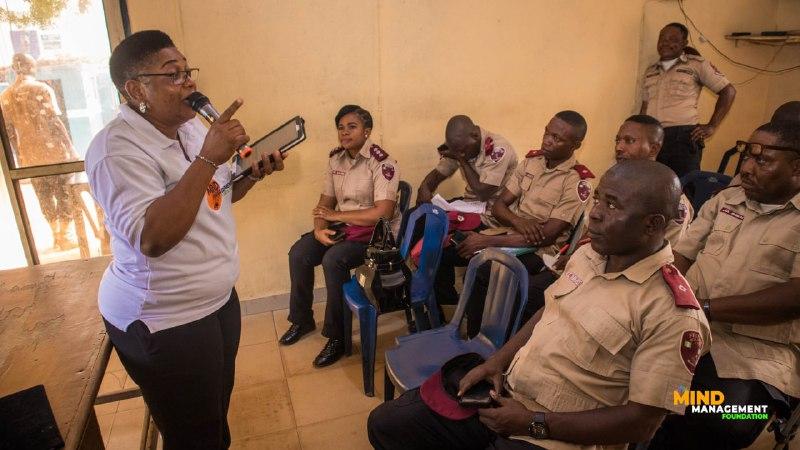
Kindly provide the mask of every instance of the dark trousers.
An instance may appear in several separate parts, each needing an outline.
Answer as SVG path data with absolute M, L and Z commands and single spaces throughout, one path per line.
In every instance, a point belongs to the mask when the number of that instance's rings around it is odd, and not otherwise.
M 68 189 L 71 174 L 31 178 L 31 183 L 33 187 L 40 205 L 41 211 L 48 222 L 53 222 L 57 220 L 67 221 L 71 220 L 71 211 L 74 206 L 70 202 L 70 195 Z
M 316 240 L 313 233 L 305 233 L 291 248 L 289 254 L 289 263 L 291 284 L 289 321 L 295 324 L 314 324 L 313 310 L 314 268 L 322 264 L 327 291 L 327 299 L 324 324 L 322 335 L 329 338 L 342 339 L 344 335 L 343 314 L 343 296 L 342 285 L 350 279 L 350 270 L 363 264 L 367 245 L 365 243 L 350 241 L 342 241 L 328 247 Z
M 700 170 L 700 166 L 704 145 L 703 141 L 693 141 L 691 138 L 691 132 L 697 125 L 689 125 L 685 126 L 680 126 L 666 127 L 664 130 L 664 140 L 662 148 L 657 156 L 656 160 L 668 166 L 676 173 L 679 178 L 694 170 Z
M 439 305 L 448 305 L 457 304 L 459 299 L 459 294 L 455 287 L 456 278 L 455 273 L 455 267 L 464 267 L 468 265 L 470 259 L 465 259 L 459 256 L 454 245 L 449 245 L 443 249 L 439 267 L 436 274 L 434 282 L 434 291 L 436 300 Z
M 649 449 L 658 450 L 703 450 L 710 449 L 721 450 L 745 448 L 752 444 L 764 429 L 769 420 L 723 420 L 720 414 L 692 413 L 688 407 L 685 416 L 671 415 L 666 418 L 650 443 Z M 691 390 L 710 391 L 722 391 L 724 395 L 724 405 L 768 405 L 767 413 L 770 417 L 775 411 L 775 407 L 782 403 L 788 407 L 788 398 L 781 399 L 781 394 L 772 387 L 767 388 L 762 382 L 755 380 L 723 379 L 718 377 L 710 353 L 703 356 L 699 362 L 691 386 Z
M 369 442 L 378 450 L 469 449 L 481 449 L 529 450 L 542 448 L 524 441 L 513 440 L 499 436 L 483 425 L 476 415 L 464 420 L 456 421 L 444 418 L 430 410 L 420 397 L 418 388 L 406 392 L 397 399 L 381 404 L 370 413 L 367 424 Z
M 164 449 L 227 449 L 231 442 L 227 418 L 230 398 L 234 384 L 235 362 L 239 344 L 241 327 L 240 304 L 234 289 L 228 302 L 219 310 L 199 320 L 157 332 L 152 334 L 143 322 L 138 320 L 129 325 L 126 331 L 122 331 L 105 321 L 106 330 L 128 374 L 141 389 L 143 397 L 164 439 Z
M 467 319 L 467 336 L 474 337 L 480 330 L 481 322 L 489 284 L 490 272 L 490 264 L 487 263 L 478 269 L 473 287 L 473 291 L 466 306 L 465 314 Z M 522 254 L 518 258 L 528 270 L 529 280 L 539 275 L 541 270 L 544 266 L 543 260 L 535 253 Z M 540 301 L 536 296 L 537 292 L 529 287 L 528 298 L 525 309 L 528 319 L 544 304 L 543 290 L 542 289 Z M 531 295 L 534 294 L 533 303 L 531 305 Z M 523 317 L 523 324 L 527 318 Z

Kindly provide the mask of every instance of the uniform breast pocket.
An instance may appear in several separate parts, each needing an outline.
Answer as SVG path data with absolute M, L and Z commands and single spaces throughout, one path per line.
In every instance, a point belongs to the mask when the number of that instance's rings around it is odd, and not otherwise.
M 538 192 L 532 192 L 528 194 L 528 199 L 527 201 L 530 205 L 528 212 L 533 216 L 546 220 L 550 217 L 553 210 L 560 200 L 561 194 L 560 190 L 550 189 L 546 189 Z
M 630 370 L 620 352 L 630 340 L 632 336 L 631 332 L 620 324 L 610 314 L 595 305 L 585 313 L 576 318 L 577 326 L 577 335 L 570 338 L 570 343 L 566 346 L 572 353 L 573 361 L 584 369 L 602 376 L 611 376 L 616 372 Z
M 760 240 L 758 245 L 753 252 L 753 263 L 751 270 L 763 274 L 773 276 L 782 280 L 787 280 L 790 278 L 797 256 L 800 251 L 800 231 L 792 228 L 781 230 L 768 230 Z
M 659 76 L 652 76 L 646 78 L 644 82 L 643 100 L 648 102 L 652 100 L 656 95 Z
M 534 178 L 533 175 L 526 173 L 520 183 L 520 187 L 523 192 L 525 192 L 529 191 Z
M 729 244 L 733 234 L 741 224 L 742 220 L 729 216 L 724 213 L 719 213 L 719 216 L 713 227 L 711 234 L 708 237 L 702 253 L 714 256 L 719 255 Z
M 367 207 L 372 206 L 373 202 L 374 192 L 373 188 L 374 188 L 373 180 L 368 177 L 359 177 L 348 180 L 348 184 L 352 185 L 351 196 L 352 199 L 359 203 L 359 205 Z
M 674 96 L 685 97 L 693 94 L 695 89 L 695 82 L 693 77 L 687 74 L 681 74 L 683 75 L 670 80 L 668 90 L 670 96 Z

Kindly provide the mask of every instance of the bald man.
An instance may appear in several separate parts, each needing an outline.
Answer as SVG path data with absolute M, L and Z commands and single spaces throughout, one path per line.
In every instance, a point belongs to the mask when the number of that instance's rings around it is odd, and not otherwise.
M 479 127 L 467 115 L 456 115 L 448 121 L 445 132 L 445 143 L 438 148 L 440 159 L 438 164 L 424 179 L 418 189 L 417 204 L 430 202 L 438 186 L 458 171 L 466 183 L 463 195 L 463 200 L 486 202 L 486 211 L 482 216 L 482 222 L 488 226 L 496 225 L 491 216 L 492 205 L 500 192 L 500 188 L 508 181 L 517 165 L 517 156 L 515 150 L 507 140 L 501 136 Z
M 459 420 L 448 419 L 431 409 L 418 388 L 407 391 L 399 398 L 376 407 L 368 418 L 368 436 L 376 449 L 462 448 L 467 449 L 576 449 L 625 448 L 628 443 L 649 440 L 668 412 L 683 413 L 673 402 L 672 394 L 690 383 L 697 361 L 710 345 L 709 326 L 685 279 L 673 265 L 672 249 L 664 234 L 680 195 L 680 185 L 674 173 L 662 164 L 646 161 L 623 161 L 607 171 L 594 194 L 594 206 L 589 216 L 591 244 L 580 248 L 567 265 L 564 275 L 548 291 L 545 305 L 526 325 L 486 362 L 467 373 L 460 382 L 461 394 L 484 378 L 493 385 L 493 407 L 476 410 L 478 414 Z

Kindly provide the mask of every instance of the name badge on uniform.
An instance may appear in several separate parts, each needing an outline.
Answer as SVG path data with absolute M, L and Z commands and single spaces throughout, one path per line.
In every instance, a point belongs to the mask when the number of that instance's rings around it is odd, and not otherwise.
M 336 170 L 331 170 L 331 174 L 333 175 L 337 175 L 344 176 L 346 173 L 344 171 Z
M 568 272 L 566 275 L 568 280 L 570 281 L 577 286 L 580 286 L 583 282 L 583 280 L 576 274 L 572 272 Z
M 729 208 L 725 207 L 724 207 L 720 209 L 720 212 L 727 214 L 740 220 L 741 220 L 745 219 L 743 215 L 734 211 Z

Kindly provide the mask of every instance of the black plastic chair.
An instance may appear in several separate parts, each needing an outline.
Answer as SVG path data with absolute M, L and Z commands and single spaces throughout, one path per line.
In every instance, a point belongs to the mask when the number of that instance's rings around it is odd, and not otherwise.
M 737 147 L 733 147 L 724 153 L 719 166 L 717 173 L 724 174 L 731 159 L 734 155 L 738 155 L 736 166 L 734 170 L 734 176 L 740 172 L 742 161 L 742 157 L 741 152 L 738 151 Z
M 690 201 L 694 210 L 699 212 L 702 205 L 716 193 L 728 186 L 732 178 L 731 176 L 720 173 L 695 170 L 683 176 L 680 181 L 683 188 L 684 193 Z

